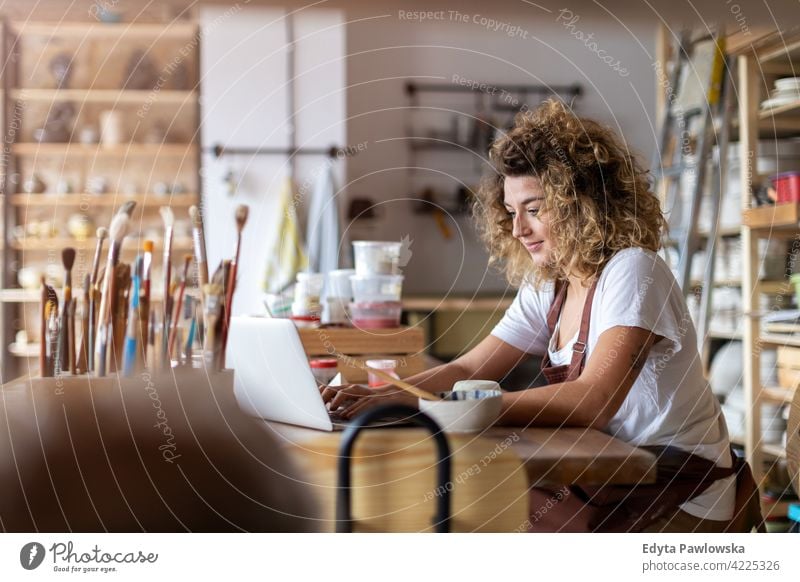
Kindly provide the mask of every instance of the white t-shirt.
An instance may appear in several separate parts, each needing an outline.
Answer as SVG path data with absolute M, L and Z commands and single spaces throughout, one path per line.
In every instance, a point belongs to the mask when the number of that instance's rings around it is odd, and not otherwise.
M 606 428 L 606 432 L 635 446 L 656 445 L 671 445 L 714 461 L 721 467 L 731 467 L 728 432 L 719 404 L 705 379 L 697 345 L 696 332 L 680 288 L 669 268 L 657 254 L 641 248 L 630 248 L 619 252 L 609 261 L 600 276 L 593 301 L 585 362 L 589 360 L 601 334 L 611 328 L 619 326 L 644 328 L 664 338 L 653 346 L 644 365 L 625 400 Z M 547 314 L 554 297 L 554 285 L 551 281 L 538 291 L 525 284 L 491 335 L 530 354 L 544 354 L 548 349 L 552 365 L 568 364 L 571 358 L 574 338 L 558 352 L 547 328 Z M 704 493 L 681 505 L 681 509 L 697 517 L 718 520 L 732 519 L 735 500 L 735 476 L 715 481 Z

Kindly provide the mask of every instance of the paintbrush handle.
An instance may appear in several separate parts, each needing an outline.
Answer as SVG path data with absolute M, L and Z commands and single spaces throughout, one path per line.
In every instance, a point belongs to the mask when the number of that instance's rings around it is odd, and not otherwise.
M 75 320 L 75 304 L 73 300 L 70 304 L 68 318 L 68 356 L 69 360 L 68 364 L 70 373 L 74 375 L 76 374 L 76 343 Z
M 40 342 L 39 343 L 39 360 L 40 376 L 45 378 L 48 374 L 47 365 L 47 340 L 48 342 L 47 329 L 46 308 L 48 298 L 47 297 L 47 289 L 44 283 L 42 283 L 41 300 Z
M 69 307 L 69 302 L 65 300 L 61 314 L 58 332 L 57 354 L 58 368 L 61 373 L 65 372 L 69 370 L 69 315 L 68 311 Z
M 185 293 L 186 281 L 184 277 L 180 287 L 175 312 L 174 321 L 172 322 L 169 336 L 168 353 L 170 359 L 174 350 L 174 346 L 177 334 L 178 323 L 179 323 L 181 317 L 181 313 L 184 291 Z
M 89 344 L 90 340 L 89 329 L 89 320 L 90 316 L 89 307 L 90 299 L 87 298 L 84 303 L 81 321 L 81 342 L 78 354 L 77 362 L 77 366 L 81 372 L 89 372 L 89 365 L 88 361 L 89 357 Z
M 431 393 L 423 390 L 402 380 L 395 378 L 382 370 L 368 366 L 363 362 L 345 355 L 337 353 L 337 358 L 344 360 L 354 365 L 355 367 L 373 374 L 386 382 L 404 390 L 419 398 L 427 400 L 436 401 L 441 399 Z

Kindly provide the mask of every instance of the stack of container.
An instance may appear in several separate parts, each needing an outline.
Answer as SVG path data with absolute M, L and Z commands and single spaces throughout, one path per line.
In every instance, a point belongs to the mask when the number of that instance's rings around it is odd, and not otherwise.
M 349 306 L 351 322 L 356 327 L 363 329 L 392 328 L 399 326 L 402 309 L 401 298 L 403 276 L 400 271 L 401 242 L 365 241 L 354 241 L 355 274 L 350 277 L 353 299 Z

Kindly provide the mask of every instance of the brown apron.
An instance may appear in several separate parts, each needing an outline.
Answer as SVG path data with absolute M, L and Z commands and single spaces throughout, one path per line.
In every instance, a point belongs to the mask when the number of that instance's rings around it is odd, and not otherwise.
M 720 468 L 712 461 L 671 446 L 645 446 L 641 448 L 654 454 L 657 459 L 655 483 L 635 485 L 610 485 L 595 487 L 566 486 L 559 489 L 534 487 L 529 492 L 530 514 L 528 532 L 631 532 L 641 531 L 659 519 L 672 514 L 682 504 L 701 494 L 716 480 L 737 475 L 737 490 L 734 517 L 726 527 L 726 531 L 749 531 L 753 527 L 763 528 L 757 489 L 748 464 L 731 452 L 734 465 L 730 468 Z M 578 379 L 583 369 L 591 316 L 592 303 L 597 283 L 597 278 L 589 291 L 584 306 L 578 336 L 574 345 L 570 365 L 552 366 L 548 353 L 543 358 L 542 371 L 549 384 Z M 548 312 L 547 322 L 551 338 L 554 334 L 566 296 L 567 282 L 559 281 L 556 285 L 554 300 Z

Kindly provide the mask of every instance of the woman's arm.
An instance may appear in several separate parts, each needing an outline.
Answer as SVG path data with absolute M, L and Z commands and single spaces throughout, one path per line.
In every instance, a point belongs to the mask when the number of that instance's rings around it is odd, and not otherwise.
M 499 423 L 509 425 L 579 426 L 603 429 L 619 409 L 639 374 L 651 347 L 662 338 L 643 328 L 617 326 L 602 333 L 578 380 L 503 395 L 503 407 Z
M 450 390 L 455 382 L 466 379 L 497 380 L 501 379 L 520 363 L 528 359 L 530 355 L 501 340 L 494 336 L 489 335 L 470 351 L 451 362 L 424 371 L 405 379 L 409 383 L 431 392 L 444 391 Z
M 499 380 L 530 355 L 493 336 L 489 335 L 470 351 L 452 362 L 425 371 L 404 380 L 430 392 L 449 391 L 455 382 L 466 379 Z M 402 403 L 417 407 L 417 398 L 393 386 L 389 386 L 372 389 L 356 385 L 350 385 L 342 388 L 334 387 L 321 387 L 322 399 L 335 410 L 342 406 L 347 408 L 341 413 L 345 418 L 353 417 L 368 408 L 388 402 Z

